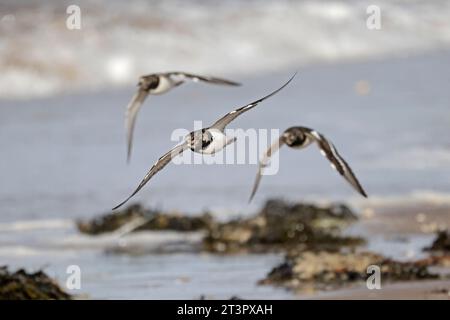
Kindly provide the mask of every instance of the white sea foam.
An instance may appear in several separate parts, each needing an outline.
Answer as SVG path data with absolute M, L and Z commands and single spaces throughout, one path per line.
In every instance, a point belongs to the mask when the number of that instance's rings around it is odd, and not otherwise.
M 50 247 L 64 249 L 105 249 L 115 247 L 141 246 L 150 250 L 156 250 L 167 245 L 178 243 L 182 243 L 185 245 L 193 245 L 200 242 L 202 237 L 202 232 L 182 233 L 171 231 L 158 231 L 154 232 L 150 231 L 139 232 L 123 235 L 117 232 L 109 233 L 93 237 L 80 234 L 73 234 L 48 244 Z
M 82 13 L 81 30 L 69 30 L 65 27 L 66 9 L 60 1 L 48 1 L 30 6 L 22 1 L 5 0 L 2 4 L 0 31 L 0 97 L 13 98 L 48 95 L 67 90 L 95 89 L 111 85 L 130 85 L 135 83 L 138 75 L 157 71 L 178 69 L 223 75 L 254 74 L 288 68 L 296 69 L 310 63 L 369 58 L 450 47 L 450 2 L 442 0 L 415 2 L 400 0 L 379 0 L 376 4 L 381 8 L 382 30 L 371 31 L 366 28 L 367 8 L 373 1 L 340 0 L 323 2 L 310 0 L 300 1 L 197 1 L 193 0 L 135 1 L 77 1 Z
M 17 257 L 36 256 L 42 254 L 41 250 L 34 249 L 30 247 L 24 246 L 4 246 L 0 247 L 0 257 Z

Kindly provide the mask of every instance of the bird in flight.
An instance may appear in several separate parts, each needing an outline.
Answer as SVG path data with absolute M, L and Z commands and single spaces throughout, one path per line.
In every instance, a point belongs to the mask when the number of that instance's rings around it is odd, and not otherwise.
M 332 143 L 324 136 L 318 132 L 312 129 L 304 127 L 291 127 L 284 131 L 277 141 L 272 144 L 265 153 L 259 164 L 258 170 L 252 191 L 249 199 L 249 203 L 252 200 L 258 188 L 262 176 L 263 170 L 268 164 L 271 156 L 278 151 L 281 146 L 285 144 L 289 147 L 299 149 L 307 147 L 313 142 L 315 142 L 319 148 L 321 153 L 330 161 L 332 167 L 351 184 L 353 188 L 363 196 L 367 198 L 367 195 L 348 164 L 340 155 Z
M 124 204 L 143 188 L 146 183 L 158 172 L 164 168 L 173 158 L 181 154 L 186 150 L 189 149 L 194 152 L 204 154 L 213 154 L 221 150 L 228 145 L 237 139 L 234 137 L 226 137 L 224 130 L 228 124 L 240 115 L 256 106 L 261 102 L 276 94 L 277 93 L 290 83 L 296 74 L 294 74 L 284 85 L 266 96 L 237 109 L 234 110 L 222 117 L 209 127 L 194 131 L 185 136 L 184 142 L 176 146 L 161 157 L 157 161 L 148 172 L 135 190 L 130 196 L 114 208 L 112 209 L 114 210 L 120 207 Z
M 224 79 L 206 76 L 202 76 L 181 72 L 170 72 L 166 73 L 158 73 L 141 76 L 138 83 L 138 90 L 134 95 L 126 108 L 125 121 L 127 136 L 127 161 L 129 162 L 131 156 L 132 148 L 133 133 L 137 115 L 143 103 L 149 94 L 154 95 L 163 94 L 171 89 L 180 85 L 189 80 L 196 82 L 202 81 L 208 83 L 233 86 L 240 86 L 239 83 Z

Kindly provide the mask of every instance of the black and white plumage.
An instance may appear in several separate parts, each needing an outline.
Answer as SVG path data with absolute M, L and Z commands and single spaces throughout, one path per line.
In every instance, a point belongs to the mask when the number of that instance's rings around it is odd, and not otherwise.
M 143 103 L 149 94 L 154 95 L 163 94 L 171 89 L 180 85 L 189 80 L 196 82 L 202 81 L 203 82 L 222 85 L 239 86 L 239 83 L 224 79 L 206 76 L 202 76 L 181 72 L 170 72 L 166 73 L 158 73 L 147 75 L 140 77 L 138 84 L 139 89 L 132 98 L 126 109 L 125 123 L 127 134 L 127 161 L 129 161 L 131 156 L 133 135 L 137 115 Z
M 249 202 L 252 200 L 258 188 L 262 175 L 263 168 L 267 166 L 271 156 L 280 149 L 279 148 L 285 144 L 290 147 L 299 149 L 304 148 L 315 142 L 318 146 L 321 152 L 331 163 L 332 168 L 336 170 L 351 184 L 353 188 L 363 196 L 367 198 L 367 195 L 348 164 L 340 155 L 334 145 L 324 136 L 315 130 L 304 127 L 292 127 L 284 131 L 284 132 L 268 149 L 261 160 L 259 166 Z
M 215 122 L 212 126 L 191 132 L 190 134 L 186 135 L 184 142 L 178 145 L 158 159 L 158 160 L 148 172 L 135 190 L 130 196 L 114 208 L 112 209 L 114 210 L 120 207 L 124 204 L 143 188 L 146 183 L 158 172 L 162 169 L 175 157 L 183 153 L 185 150 L 190 149 L 191 151 L 203 154 L 213 154 L 221 150 L 229 144 L 233 143 L 237 139 L 233 137 L 230 138 L 226 136 L 224 131 L 227 125 L 237 117 L 247 111 L 253 108 L 263 101 L 276 94 L 277 93 L 290 83 L 295 76 L 295 73 L 283 86 L 262 98 L 230 112 Z

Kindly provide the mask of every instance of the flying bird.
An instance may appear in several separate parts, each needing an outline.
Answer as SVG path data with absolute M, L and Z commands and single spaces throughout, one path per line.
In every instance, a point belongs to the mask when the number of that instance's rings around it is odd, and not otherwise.
M 272 144 L 265 153 L 260 163 L 252 191 L 249 200 L 251 202 L 258 188 L 262 175 L 262 171 L 267 166 L 272 155 L 279 150 L 279 148 L 285 144 L 290 147 L 298 149 L 304 148 L 315 142 L 319 148 L 322 155 L 326 157 L 331 163 L 332 168 L 338 171 L 338 173 L 342 176 L 351 184 L 353 188 L 363 196 L 367 198 L 367 195 L 348 164 L 340 155 L 332 143 L 324 136 L 320 133 L 312 129 L 304 127 L 291 127 L 284 131 L 277 141 Z
M 157 173 L 161 170 L 175 157 L 181 154 L 186 150 L 189 149 L 194 152 L 202 154 L 213 154 L 219 151 L 236 140 L 236 137 L 227 137 L 224 131 L 227 125 L 241 114 L 250 110 L 256 106 L 261 102 L 276 94 L 277 93 L 290 83 L 296 74 L 294 74 L 284 85 L 266 96 L 251 103 L 230 112 L 218 120 L 212 125 L 209 127 L 194 131 L 185 136 L 184 142 L 176 146 L 161 157 L 157 161 L 148 172 L 135 190 L 130 196 L 114 208 L 112 209 L 114 210 L 120 207 L 124 204 L 143 188 L 146 183 Z
M 166 73 L 158 73 L 141 76 L 137 85 L 139 87 L 138 90 L 132 98 L 127 107 L 125 117 L 125 123 L 127 134 L 127 161 L 129 162 L 131 155 L 132 147 L 133 133 L 137 115 L 143 103 L 149 94 L 154 95 L 158 95 L 166 92 L 173 88 L 178 86 L 189 80 L 196 82 L 200 81 L 215 84 L 235 86 L 239 86 L 239 83 L 214 77 L 202 76 L 181 72 L 170 72 Z

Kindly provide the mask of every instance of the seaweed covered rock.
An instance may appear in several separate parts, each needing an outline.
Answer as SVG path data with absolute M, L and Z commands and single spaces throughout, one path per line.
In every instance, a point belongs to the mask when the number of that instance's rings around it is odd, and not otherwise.
M 436 237 L 431 246 L 426 248 L 425 249 L 425 250 L 430 251 L 448 253 L 450 253 L 450 232 L 447 230 L 437 231 Z
M 95 235 L 115 231 L 127 225 L 134 224 L 133 231 L 150 230 L 162 230 L 185 231 L 195 231 L 205 229 L 212 223 L 212 218 L 207 212 L 201 216 L 185 216 L 175 213 L 162 213 L 158 211 L 144 208 L 140 205 L 131 205 L 123 210 L 116 212 L 107 214 L 89 221 L 77 221 L 77 226 L 80 232 Z
M 206 230 L 202 243 L 202 250 L 219 253 L 284 251 L 292 249 L 327 250 L 333 251 L 338 250 L 343 246 L 354 246 L 362 243 L 363 239 L 356 237 L 348 237 L 341 234 L 343 228 L 358 219 L 346 205 L 333 205 L 326 207 L 297 203 L 292 204 L 279 200 L 269 200 L 258 214 L 247 218 L 239 218 L 226 222 L 220 222 L 214 221 L 211 215 L 207 213 L 200 216 L 185 216 L 175 213 L 162 213 L 158 211 L 146 209 L 139 205 L 132 205 L 121 211 L 105 215 L 90 221 L 80 221 L 76 224 L 81 232 L 93 235 L 109 232 L 127 233 L 133 231 L 150 230 L 195 231 Z
M 380 268 L 382 281 L 406 281 L 411 280 L 434 279 L 440 277 L 428 270 L 429 264 L 429 260 L 421 260 L 413 262 L 402 262 L 393 260 L 371 252 L 352 253 L 348 252 L 344 253 L 332 252 L 311 252 L 298 252 L 288 254 L 282 264 L 274 268 L 260 284 L 268 284 L 287 287 L 292 289 L 301 290 L 317 289 L 321 290 L 332 289 L 340 286 L 359 281 L 366 281 L 370 274 L 367 270 L 369 266 L 374 265 Z
M 40 271 L 33 273 L 28 273 L 22 269 L 19 270 L 13 273 L 9 272 L 7 266 L 2 266 L 0 269 L 0 300 L 20 300 L 37 299 L 41 300 L 46 299 L 53 299 L 64 300 L 71 299 L 71 295 L 66 293 L 50 278 L 42 271 Z
M 207 251 L 228 253 L 245 251 L 254 252 L 262 252 L 301 248 L 313 250 L 337 250 L 343 246 L 351 246 L 363 243 L 362 238 L 341 236 L 341 229 L 358 219 L 347 206 L 341 205 L 334 205 L 327 207 L 320 207 L 308 204 L 290 204 L 280 200 L 269 200 L 257 215 L 247 218 L 240 218 L 224 223 L 212 223 L 204 240 L 204 246 Z

